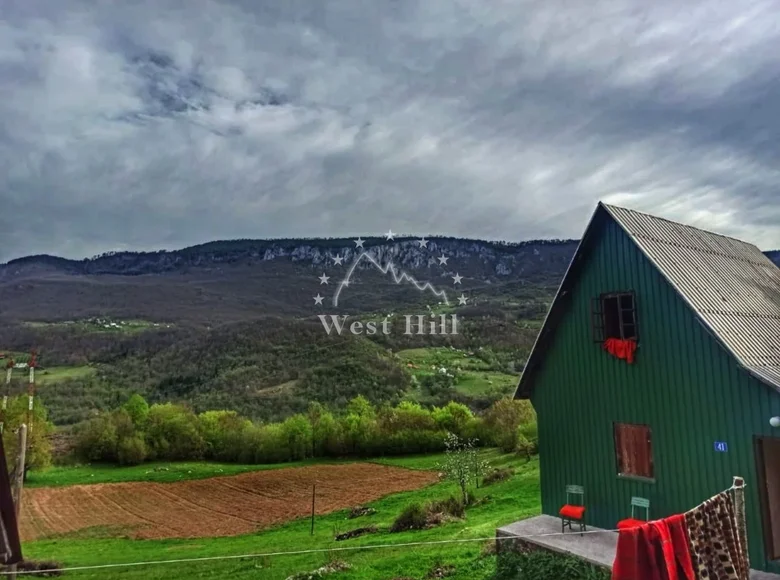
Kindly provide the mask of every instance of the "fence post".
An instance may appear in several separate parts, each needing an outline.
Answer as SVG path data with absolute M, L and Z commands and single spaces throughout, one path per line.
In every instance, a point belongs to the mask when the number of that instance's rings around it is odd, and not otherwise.
M 315 515 L 315 505 L 316 487 L 316 483 L 313 483 L 312 493 L 311 514 L 311 528 L 310 535 L 314 535 Z

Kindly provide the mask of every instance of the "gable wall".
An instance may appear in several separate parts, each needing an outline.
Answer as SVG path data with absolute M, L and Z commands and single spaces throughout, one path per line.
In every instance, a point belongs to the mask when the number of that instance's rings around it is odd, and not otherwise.
M 585 485 L 590 524 L 612 530 L 619 519 L 629 516 L 631 495 L 650 498 L 652 518 L 683 512 L 731 485 L 733 475 L 746 477 L 752 567 L 780 571 L 780 567 L 765 567 L 754 457 L 754 435 L 780 436 L 780 430 L 769 427 L 769 417 L 780 414 L 780 395 L 745 373 L 707 332 L 673 288 L 662 277 L 618 225 L 608 218 L 602 233 L 591 240 L 592 248 L 568 303 L 568 311 L 559 324 L 534 383 L 533 403 L 539 416 L 539 427 L 543 512 L 554 516 L 564 501 L 566 484 Z M 636 290 L 640 345 L 634 366 L 613 358 L 592 341 L 590 322 L 590 299 L 605 291 Z M 647 424 L 652 428 L 656 481 L 652 483 L 617 478 L 612 426 L 614 421 Z M 716 441 L 727 442 L 729 452 L 719 453 L 713 448 Z

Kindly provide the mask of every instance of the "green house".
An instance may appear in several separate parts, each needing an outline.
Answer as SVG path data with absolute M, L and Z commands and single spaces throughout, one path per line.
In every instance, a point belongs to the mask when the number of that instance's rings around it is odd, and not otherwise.
M 686 511 L 732 485 L 733 476 L 744 477 L 751 568 L 780 573 L 780 270 L 754 245 L 638 212 L 600 203 L 595 211 L 549 311 L 519 383 L 515 398 L 530 399 L 538 414 L 543 514 L 556 516 L 566 499 L 566 486 L 575 485 L 584 487 L 587 523 L 609 530 L 631 515 L 631 497 L 649 499 L 651 520 Z

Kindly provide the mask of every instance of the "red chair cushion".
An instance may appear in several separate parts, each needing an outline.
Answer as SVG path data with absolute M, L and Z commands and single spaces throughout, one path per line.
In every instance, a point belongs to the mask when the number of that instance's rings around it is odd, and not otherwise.
M 628 518 L 618 522 L 617 527 L 620 530 L 633 528 L 638 527 L 648 522 L 645 521 L 631 518 L 630 518 Z
M 579 506 L 565 505 L 560 509 L 559 513 L 561 517 L 574 520 L 582 520 L 586 508 L 583 506 Z

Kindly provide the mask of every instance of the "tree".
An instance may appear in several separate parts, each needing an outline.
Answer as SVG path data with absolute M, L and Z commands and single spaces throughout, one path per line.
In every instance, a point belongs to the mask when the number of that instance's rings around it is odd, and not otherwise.
M 444 462 L 437 466 L 444 474 L 446 479 L 453 481 L 459 486 L 464 508 L 468 503 L 468 485 L 474 476 L 485 471 L 487 466 L 486 462 L 480 463 L 476 454 L 475 441 L 463 439 L 449 432 L 445 440 L 446 452 Z
M 48 420 L 48 413 L 40 398 L 36 398 L 32 413 L 32 427 L 28 424 L 27 447 L 25 466 L 25 479 L 30 469 L 41 469 L 50 466 L 52 453 L 50 438 L 53 426 Z M 9 466 L 15 465 L 16 457 L 18 450 L 18 437 L 16 432 L 21 424 L 28 423 L 28 397 L 26 394 L 9 399 L 7 409 L 3 433 L 3 442 L 6 454 L 6 459 Z
M 111 414 L 106 412 L 99 415 L 77 426 L 76 431 L 75 451 L 77 455 L 87 461 L 116 461 L 116 451 L 118 439 L 117 431 Z
M 441 408 L 433 408 L 432 415 L 438 427 L 453 433 L 459 436 L 463 436 L 469 424 L 474 417 L 471 411 L 466 405 L 452 401 L 450 401 L 447 405 Z
M 523 424 L 535 421 L 535 413 L 529 401 L 514 400 L 510 397 L 505 397 L 495 402 L 486 413 L 484 418 L 486 425 L 491 431 L 496 444 L 505 452 L 514 452 L 518 443 L 518 428 Z
M 290 459 L 295 460 L 300 460 L 310 456 L 312 448 L 313 432 L 312 427 L 308 419 L 305 415 L 299 414 L 287 418 L 281 425 L 281 430 L 283 441 L 290 453 Z
M 137 428 L 141 429 L 145 426 L 149 413 L 149 406 L 146 400 L 140 395 L 134 393 L 123 406 L 124 410 L 128 413 L 133 423 Z
M 191 410 L 183 406 L 170 403 L 151 405 L 146 432 L 146 441 L 150 458 L 162 460 L 183 460 L 200 459 L 205 449 L 206 445 L 199 428 L 198 419 Z

